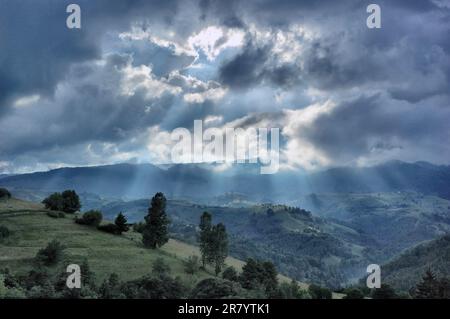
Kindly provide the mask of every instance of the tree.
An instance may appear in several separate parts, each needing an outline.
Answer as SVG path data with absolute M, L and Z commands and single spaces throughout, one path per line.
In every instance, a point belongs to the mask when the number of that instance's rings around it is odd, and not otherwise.
M 364 295 L 362 291 L 360 289 L 356 288 L 350 288 L 345 291 L 346 295 L 343 299 L 364 299 Z
M 210 213 L 204 212 L 200 219 L 200 226 L 199 224 L 200 232 L 198 238 L 202 259 L 202 265 L 204 269 L 210 259 L 211 253 L 211 235 L 212 221 L 212 217 Z
M 417 284 L 415 294 L 415 298 L 420 299 L 434 299 L 439 298 L 439 282 L 431 270 L 432 269 L 428 269 L 425 273 L 423 277 L 421 282 Z
M 44 248 L 38 251 L 37 255 L 36 256 L 36 261 L 43 264 L 47 266 L 52 265 L 57 263 L 61 260 L 63 255 L 63 251 L 65 248 L 59 241 L 55 240 L 53 240 Z
M 5 199 L 9 199 L 11 198 L 11 194 L 8 190 L 4 188 L 0 188 L 0 199 L 5 198 Z
M 67 190 L 62 193 L 54 193 L 49 196 L 42 201 L 43 204 L 45 204 L 45 208 L 52 210 L 63 211 L 67 213 L 73 213 L 80 210 L 81 208 L 79 197 L 74 190 Z
M 129 230 L 129 227 L 127 223 L 127 219 L 126 218 L 122 212 L 120 212 L 116 218 L 114 222 L 117 227 L 119 234 L 123 234 L 121 233 L 126 232 Z
M 77 194 L 74 190 L 67 190 L 62 193 L 63 203 L 63 208 L 62 210 L 67 213 L 75 213 L 75 212 L 80 210 L 81 208 L 80 200 L 78 195 Z
M 210 257 L 212 262 L 214 266 L 216 277 L 220 272 L 225 263 L 225 260 L 228 255 L 228 238 L 225 226 L 221 223 L 220 223 L 212 227 L 211 234 L 211 253 Z
M 397 299 L 398 297 L 393 288 L 390 286 L 386 284 L 382 284 L 380 288 L 375 289 L 372 294 L 372 298 L 375 299 Z
M 255 260 L 250 258 L 244 266 L 241 275 L 239 279 L 243 288 L 250 289 L 259 289 L 260 285 L 262 285 L 265 291 L 267 297 L 272 297 L 276 294 L 277 286 L 278 286 L 277 273 L 275 267 L 272 262 L 266 261 L 264 262 Z
M 162 246 L 169 241 L 168 232 L 168 225 L 170 222 L 167 216 L 165 211 L 166 203 L 166 199 L 163 193 L 158 193 L 151 199 L 151 206 L 149 209 L 148 214 L 145 218 L 146 223 L 142 234 L 143 236 L 143 242 L 144 246 L 148 248 L 155 249 Z
M 61 211 L 62 211 L 64 207 L 63 203 L 63 199 L 61 194 L 59 193 L 53 193 L 43 200 L 42 203 L 44 204 L 46 209 Z
M 332 293 L 329 289 L 312 284 L 312 285 L 309 286 L 308 291 L 311 296 L 312 299 L 332 299 Z

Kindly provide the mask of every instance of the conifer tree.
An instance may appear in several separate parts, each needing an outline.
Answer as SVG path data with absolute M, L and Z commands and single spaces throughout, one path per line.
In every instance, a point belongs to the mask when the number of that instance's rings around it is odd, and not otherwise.
M 144 218 L 146 223 L 143 230 L 143 242 L 144 246 L 148 248 L 155 249 L 162 246 L 169 241 L 168 232 L 168 225 L 170 222 L 167 216 L 165 211 L 166 203 L 166 199 L 163 193 L 158 192 L 152 199 L 151 202 L 151 206 L 148 211 L 148 215 Z

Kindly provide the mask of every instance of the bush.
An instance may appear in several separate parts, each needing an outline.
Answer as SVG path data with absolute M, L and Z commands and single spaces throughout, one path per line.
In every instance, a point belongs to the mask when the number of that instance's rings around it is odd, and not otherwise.
M 162 258 L 158 258 L 153 262 L 152 269 L 153 273 L 160 277 L 163 276 L 168 275 L 171 271 L 171 269 L 169 265 L 165 263 L 165 262 Z
M 360 289 L 356 288 L 350 288 L 343 291 L 347 294 L 346 295 L 343 299 L 362 299 L 364 298 L 364 294 L 363 293 Z
M 143 222 L 138 222 L 140 223 L 135 223 L 133 226 L 133 231 L 143 234 L 142 233 L 145 227 L 145 223 Z
M 81 218 L 76 218 L 75 222 L 82 225 L 95 226 L 97 227 L 101 222 L 103 218 L 103 217 L 101 212 L 96 210 L 91 210 L 84 213 Z
M 0 188 L 0 199 L 4 198 L 7 199 L 11 198 L 11 194 L 8 190 L 4 188 Z
M 332 294 L 331 290 L 313 284 L 309 286 L 308 291 L 312 299 L 332 299 Z
M 102 231 L 116 235 L 120 235 L 121 233 L 119 228 L 114 224 L 108 223 L 110 224 L 101 225 L 96 228 L 101 231 Z
M 0 225 L 0 239 L 2 239 L 6 238 L 10 236 L 10 230 L 5 226 Z
M 234 281 L 237 282 L 238 280 L 238 274 L 234 267 L 230 266 L 226 268 L 222 274 L 222 278 L 230 281 Z
M 44 248 L 38 251 L 37 255 L 36 256 L 36 261 L 43 264 L 47 266 L 56 264 L 57 263 L 62 259 L 63 255 L 63 251 L 65 248 L 59 241 L 55 240 L 53 240 Z
M 54 218 L 63 218 L 65 217 L 65 213 L 61 212 L 53 211 L 49 211 L 51 212 L 47 212 L 47 216 Z
M 188 274 L 194 275 L 199 269 L 200 264 L 199 263 L 199 258 L 197 255 L 193 255 L 189 257 L 188 257 L 184 264 L 184 271 Z
M 239 285 L 230 281 L 217 278 L 209 278 L 203 280 L 199 282 L 193 290 L 190 297 L 197 299 L 217 299 L 221 298 L 228 297 L 238 296 L 241 290 Z

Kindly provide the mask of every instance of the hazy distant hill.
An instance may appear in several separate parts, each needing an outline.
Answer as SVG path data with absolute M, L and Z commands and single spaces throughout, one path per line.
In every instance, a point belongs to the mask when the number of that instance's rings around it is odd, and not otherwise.
M 163 191 L 170 197 L 191 197 L 197 199 L 205 199 L 205 197 L 216 196 L 229 192 L 241 193 L 248 196 L 250 200 L 269 202 L 292 200 L 303 194 L 328 192 L 339 193 L 352 193 L 412 191 L 450 199 L 450 166 L 438 166 L 423 162 L 411 163 L 393 161 L 378 166 L 361 168 L 335 168 L 310 174 L 289 172 L 282 172 L 272 175 L 260 175 L 256 166 L 244 164 L 236 165 L 231 169 L 223 172 L 212 171 L 205 166 L 193 165 L 177 165 L 164 169 L 148 164 L 123 164 L 93 167 L 65 168 L 42 172 L 4 177 L 0 179 L 0 186 L 45 190 L 57 190 L 72 188 L 80 192 L 88 192 L 106 196 L 143 198 L 157 191 Z

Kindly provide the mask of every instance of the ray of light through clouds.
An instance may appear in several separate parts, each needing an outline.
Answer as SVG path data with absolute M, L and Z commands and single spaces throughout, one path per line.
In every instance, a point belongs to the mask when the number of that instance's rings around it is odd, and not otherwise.
M 2 0 L 0 4 L 0 173 L 16 173 L 68 166 L 108 164 L 123 162 L 166 164 L 170 161 L 171 131 L 180 126 L 191 130 L 195 119 L 203 120 L 205 125 L 223 130 L 227 127 L 277 127 L 281 128 L 280 157 L 282 169 L 318 169 L 339 165 L 369 165 L 392 159 L 411 161 L 423 160 L 447 164 L 450 157 L 450 81 L 450 6 L 447 0 L 419 1 L 378 1 L 382 9 L 382 29 L 366 28 L 366 7 L 369 2 L 353 0 L 316 2 L 299 0 L 221 1 L 206 0 L 134 1 L 24 1 Z M 72 2 L 78 3 L 82 11 L 82 29 L 67 30 L 65 7 Z M 226 170 L 230 165 L 221 165 L 214 169 Z

